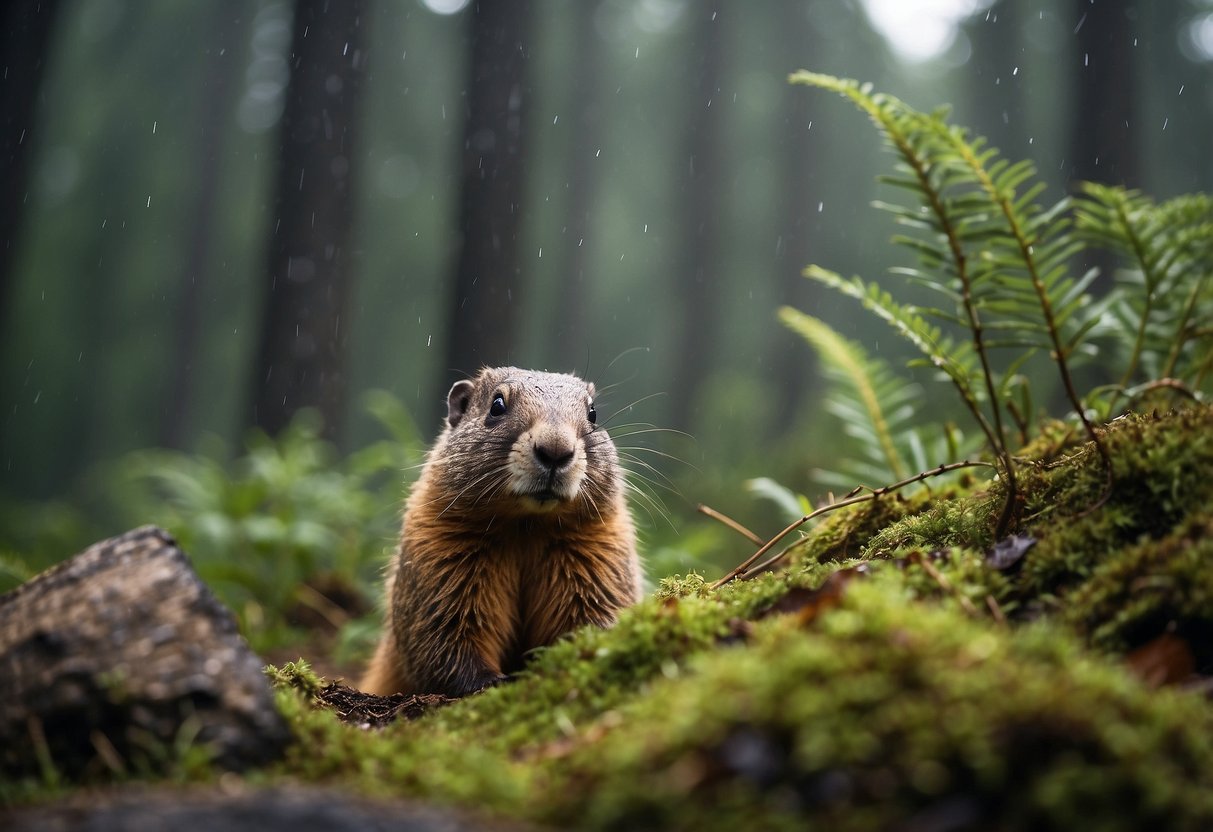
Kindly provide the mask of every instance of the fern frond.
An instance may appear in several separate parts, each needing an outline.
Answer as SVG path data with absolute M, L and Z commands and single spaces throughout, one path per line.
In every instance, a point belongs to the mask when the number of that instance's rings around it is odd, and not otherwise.
M 1213 348 L 1213 334 L 1195 323 L 1213 318 L 1213 202 L 1207 194 L 1186 195 L 1158 204 L 1138 191 L 1084 182 L 1075 212 L 1077 230 L 1088 243 L 1104 247 L 1118 256 L 1129 268 L 1118 275 L 1118 286 L 1124 299 L 1115 310 L 1118 321 L 1136 333 L 1119 386 L 1123 389 L 1141 378 L 1140 369 L 1156 378 L 1174 376 L 1199 389 L 1205 378 L 1206 357 Z
M 879 448 L 876 462 L 883 462 L 889 475 L 885 480 L 904 480 L 910 473 L 894 438 L 886 408 L 895 414 L 902 410 L 898 421 L 903 422 L 917 410 L 921 391 L 916 385 L 907 385 L 896 378 L 886 363 L 868 356 L 860 345 L 844 338 L 822 321 L 792 308 L 784 307 L 778 311 L 781 322 L 805 339 L 821 357 L 826 373 L 834 382 L 833 394 L 827 405 L 833 413 L 842 419 L 845 429 L 861 425 L 867 429 L 860 432 L 860 438 L 875 440 L 865 443 L 865 448 Z
M 973 360 L 971 347 L 967 343 L 958 342 L 942 333 L 939 327 L 933 326 L 918 314 L 916 307 L 900 304 L 875 283 L 869 284 L 857 276 L 847 279 L 835 272 L 812 264 L 803 271 L 805 276 L 856 300 L 886 322 L 921 353 L 930 365 L 942 371 L 952 382 L 967 401 L 976 403 L 977 399 L 970 384 Z

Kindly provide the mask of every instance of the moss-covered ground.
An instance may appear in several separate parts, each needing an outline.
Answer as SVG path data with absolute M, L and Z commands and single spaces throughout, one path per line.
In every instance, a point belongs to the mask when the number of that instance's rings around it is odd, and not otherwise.
M 830 514 L 791 550 L 782 569 L 713 589 L 699 576 L 672 577 L 609 631 L 584 630 L 537 654 L 525 673 L 508 684 L 374 732 L 347 725 L 313 704 L 318 683 L 301 664 L 277 669 L 278 701 L 298 736 L 286 759 L 251 779 L 288 780 L 463 806 L 556 828 L 599 829 L 1213 829 L 1213 638 L 1213 408 L 1197 407 L 1164 415 L 1126 416 L 1101 430 L 1113 463 L 1114 490 L 1099 506 L 1107 475 L 1099 455 L 1060 424 L 1022 453 L 1016 553 L 994 564 L 991 528 L 1004 499 L 1001 483 L 974 478 Z

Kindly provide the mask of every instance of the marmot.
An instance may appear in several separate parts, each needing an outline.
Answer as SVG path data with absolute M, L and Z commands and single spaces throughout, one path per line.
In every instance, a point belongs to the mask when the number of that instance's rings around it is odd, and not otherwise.
M 374 694 L 439 693 L 458 698 L 495 683 L 521 667 L 525 653 L 585 624 L 612 626 L 620 610 L 640 600 L 643 580 L 617 452 L 606 430 L 596 424 L 595 387 L 575 376 L 506 368 L 483 369 L 473 380 L 458 381 L 449 391 L 447 420 L 406 503 L 399 547 L 386 579 L 387 625 L 361 684 L 363 690 Z

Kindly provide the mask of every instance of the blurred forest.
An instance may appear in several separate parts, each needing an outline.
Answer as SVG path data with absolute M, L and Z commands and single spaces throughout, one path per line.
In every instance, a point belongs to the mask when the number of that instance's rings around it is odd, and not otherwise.
M 643 521 L 651 542 L 683 533 L 683 549 L 693 550 L 693 506 L 702 500 L 763 523 L 740 483 L 766 475 L 812 495 L 821 490 L 813 475 L 848 453 L 847 439 L 819 407 L 822 384 L 811 350 L 774 317 L 781 303 L 801 308 L 892 359 L 901 349 L 858 310 L 800 277 L 809 261 L 876 278 L 889 266 L 891 222 L 869 208 L 887 164 L 877 134 L 827 96 L 786 83 L 800 67 L 869 81 L 925 110 L 944 104 L 1011 158 L 1034 158 L 1055 199 L 1081 178 L 1139 188 L 1159 199 L 1213 187 L 1213 3 L 1209 0 L 866 0 L 707 4 L 680 0 L 425 0 L 150 2 L 146 0 L 12 0 L 4 8 L 0 127 L 0 551 L 32 552 L 50 532 L 65 548 L 149 519 L 116 514 L 113 461 L 152 447 L 230 459 L 242 453 L 250 430 L 278 436 L 304 406 L 321 414 L 308 428 L 347 455 L 390 435 L 408 454 L 378 458 L 387 496 L 365 512 L 389 514 L 402 487 L 398 473 L 437 432 L 448 385 L 486 363 L 580 372 L 606 391 L 599 409 L 622 423 L 672 429 L 620 440 L 646 444 L 659 503 Z

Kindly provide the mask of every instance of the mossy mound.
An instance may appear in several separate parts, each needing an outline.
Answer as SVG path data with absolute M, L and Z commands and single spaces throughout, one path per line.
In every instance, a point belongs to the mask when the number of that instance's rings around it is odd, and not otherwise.
M 1213 825 L 1213 706 L 1207 700 L 1213 609 L 1213 408 L 1198 408 L 1166 416 L 1127 416 L 1104 429 L 1116 487 L 1102 506 L 1106 469 L 1090 447 L 1072 444 L 1061 426 L 1024 452 L 1017 556 L 992 563 L 990 529 L 1003 500 L 1000 483 L 974 480 L 832 514 L 794 547 L 784 569 L 714 590 L 698 575 L 666 578 L 653 598 L 627 612 L 611 631 L 583 630 L 539 653 L 515 681 L 377 731 L 363 731 L 314 706 L 322 685 L 301 665 L 276 670 L 279 703 L 298 737 L 286 760 L 260 776 L 461 805 L 546 826 L 585 829 L 711 829 L 768 828 L 894 829 L 1209 828 Z
M 849 589 L 841 606 L 804 627 L 788 616 L 759 632 L 749 647 L 713 652 L 691 663 L 685 678 L 659 683 L 617 716 L 602 741 L 584 744 L 548 772 L 546 821 L 584 828 L 630 829 L 641 828 L 717 829 L 795 827 L 809 818 L 830 829 L 947 828 L 1140 828 L 1181 818 L 1194 829 L 1213 822 L 1213 713 L 1203 700 L 1187 694 L 1149 692 L 1119 668 L 1086 656 L 1074 640 L 1039 624 L 1013 636 L 989 624 L 965 620 L 952 611 L 909 603 L 893 576 L 881 576 Z

